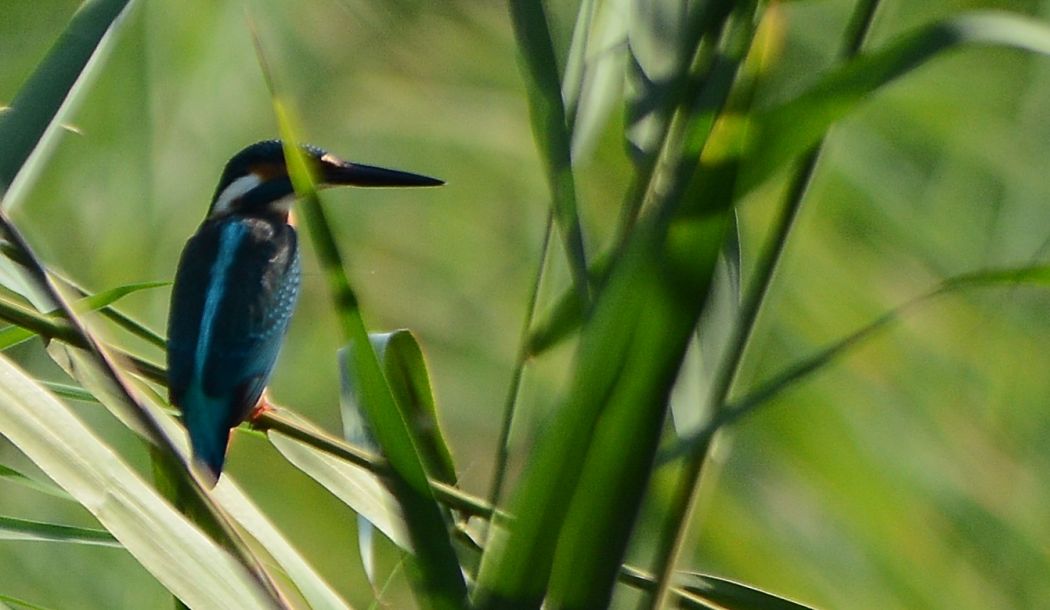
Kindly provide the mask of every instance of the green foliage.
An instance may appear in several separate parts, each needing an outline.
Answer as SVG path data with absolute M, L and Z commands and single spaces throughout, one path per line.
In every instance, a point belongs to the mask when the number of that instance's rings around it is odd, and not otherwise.
M 254 0 L 248 12 L 218 3 L 149 4 L 91 0 L 45 27 L 8 21 L 0 30 L 26 45 L 20 69 L 0 65 L 0 167 L 0 320 L 0 514 L 0 607 L 157 606 L 177 602 L 196 607 L 333 608 L 371 607 L 792 609 L 814 607 L 1036 607 L 1045 599 L 1046 447 L 1046 205 L 1050 27 L 1028 13 L 962 12 L 969 3 L 948 0 L 889 8 L 880 3 L 635 0 L 488 3 L 342 2 L 331 5 Z M 228 471 L 210 491 L 187 466 L 185 435 L 164 397 L 164 285 L 181 244 L 201 214 L 223 161 L 246 142 L 276 135 L 285 139 L 304 227 L 305 293 L 272 387 L 277 406 L 234 432 Z M 306 140 L 363 162 L 422 170 L 448 180 L 443 190 L 319 193 L 294 144 Z M 40 588 L 24 564 L 73 564 L 88 576 L 61 587 Z M 119 569 L 94 570 L 99 552 L 121 557 Z M 32 12 L 10 3 L 7 15 L 29 20 Z

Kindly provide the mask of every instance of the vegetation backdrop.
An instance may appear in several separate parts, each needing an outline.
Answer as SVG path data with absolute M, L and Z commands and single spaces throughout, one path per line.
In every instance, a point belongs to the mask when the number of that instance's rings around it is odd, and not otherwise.
M 870 67 L 837 89 L 812 89 L 850 60 L 842 42 L 856 29 L 857 3 L 842 0 L 725 3 L 732 14 L 724 27 L 706 35 L 718 58 L 750 54 L 722 89 L 729 98 L 709 106 L 723 127 L 801 99 L 788 126 L 842 118 L 830 129 L 725 396 L 712 407 L 709 392 L 725 353 L 709 347 L 741 320 L 738 300 L 763 270 L 764 247 L 815 137 L 771 162 L 769 177 L 725 200 L 735 205 L 739 254 L 725 249 L 730 277 L 720 276 L 672 397 L 676 418 L 664 418 L 658 390 L 638 404 L 658 404 L 647 426 L 639 427 L 636 446 L 658 441 L 656 464 L 632 489 L 645 491 L 637 520 L 611 486 L 584 489 L 585 507 L 624 512 L 630 535 L 623 561 L 656 573 L 667 558 L 681 571 L 726 577 L 817 608 L 1037 608 L 1050 599 L 1050 2 L 937 0 L 859 3 L 877 6 L 864 32 L 861 57 L 913 37 L 933 47 L 940 31 L 927 26 L 993 9 L 895 79 Z M 324 193 L 324 210 L 371 332 L 411 328 L 425 356 L 440 424 L 455 460 L 459 488 L 478 498 L 490 497 L 509 387 L 521 362 L 522 330 L 538 269 L 543 268 L 533 327 L 581 286 L 560 208 L 549 248 L 544 248 L 558 138 L 543 130 L 543 56 L 521 42 L 529 19 L 542 18 L 539 2 L 316 0 L 130 2 L 80 84 L 34 174 L 5 197 L 5 211 L 47 268 L 95 293 L 173 277 L 179 249 L 201 221 L 225 160 L 248 143 L 279 136 L 252 28 L 302 138 L 344 158 L 441 177 L 448 185 L 436 190 L 351 190 Z M 572 192 L 588 262 L 601 259 L 617 240 L 622 210 L 653 147 L 640 138 L 637 95 L 674 55 L 690 10 L 719 3 L 554 0 L 544 4 L 555 63 L 550 68 L 571 84 L 573 58 L 583 58 L 584 86 L 566 89 L 573 137 Z M 49 474 L 0 432 L 0 608 L 157 608 L 171 606 L 173 589 L 105 536 L 83 545 L 85 533 L 109 528 L 77 503 L 42 492 L 12 472 L 46 483 Z M 330 593 L 352 607 L 442 607 L 441 593 L 428 601 L 419 575 L 385 537 L 375 543 L 372 585 L 359 552 L 358 521 L 350 506 L 279 453 L 265 435 L 242 428 L 234 433 L 227 472 L 330 588 Z M 339 349 L 347 343 L 313 242 L 306 238 L 303 294 L 270 389 L 276 403 L 341 436 Z M 521 367 L 501 507 L 530 506 L 522 489 L 562 407 L 573 407 L 581 348 L 575 331 Z M 0 0 L 0 104 L 9 105 L 71 20 L 76 0 Z M 147 482 L 156 457 L 111 411 L 88 399 L 62 402 Z M 710 446 L 692 444 L 693 453 L 674 453 L 723 403 L 750 397 L 772 379 L 773 395 L 720 431 Z M 80 386 L 66 376 L 37 339 L 8 347 L 3 356 L 38 380 Z M 142 289 L 121 298 L 114 306 L 151 329 L 164 332 L 169 286 Z M 162 352 L 96 316 L 85 319 L 106 343 L 163 363 Z M 560 542 L 549 594 L 573 607 L 574 583 Z M 706 458 L 694 507 L 674 512 L 697 447 Z M 612 605 L 649 604 L 650 596 L 623 579 L 612 589 Z M 672 553 L 664 540 L 668 515 L 690 525 Z M 481 569 L 498 603 L 506 564 Z M 809 360 L 890 312 L 880 325 L 822 358 Z M 620 377 L 662 360 L 639 351 Z M 295 574 L 264 559 L 284 592 Z M 73 532 L 40 530 L 28 522 L 81 527 Z M 592 273 L 595 295 L 615 286 Z M 638 305 L 662 327 L 662 309 Z M 287 593 L 293 606 L 324 606 Z M 1003 44 L 967 44 L 969 34 Z

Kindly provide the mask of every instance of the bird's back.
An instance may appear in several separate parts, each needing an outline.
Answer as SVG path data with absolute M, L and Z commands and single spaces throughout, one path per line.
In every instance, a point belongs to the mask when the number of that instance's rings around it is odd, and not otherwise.
M 172 403 L 182 410 L 196 457 L 217 477 L 221 470 L 230 428 L 239 424 L 255 406 L 269 378 L 298 295 L 300 275 L 295 229 L 282 222 L 259 217 L 232 216 L 205 222 L 184 248 L 173 288 L 168 333 L 169 394 Z

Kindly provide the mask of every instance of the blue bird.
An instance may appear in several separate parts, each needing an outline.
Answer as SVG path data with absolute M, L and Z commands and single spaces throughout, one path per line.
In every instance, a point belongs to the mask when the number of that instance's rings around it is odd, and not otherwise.
M 295 194 L 287 170 L 281 141 L 271 140 L 252 144 L 235 155 L 226 165 L 203 223 L 186 243 L 177 268 L 171 298 L 168 329 L 168 374 L 170 402 L 181 410 L 196 462 L 213 485 L 223 468 L 230 430 L 246 419 L 259 402 L 271 374 L 298 297 L 301 273 L 296 231 L 288 219 Z M 344 162 L 316 147 L 302 146 L 305 160 L 312 165 L 321 186 L 351 185 L 374 187 L 435 186 L 443 181 L 406 172 Z

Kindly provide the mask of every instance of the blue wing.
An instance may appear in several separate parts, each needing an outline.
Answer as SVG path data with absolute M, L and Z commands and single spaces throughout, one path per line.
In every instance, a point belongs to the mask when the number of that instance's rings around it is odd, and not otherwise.
M 239 424 L 256 404 L 269 379 L 298 296 L 300 271 L 295 231 L 288 225 L 260 218 L 229 218 L 204 224 L 188 242 L 182 256 L 172 292 L 168 345 L 169 393 L 172 403 L 181 407 L 196 455 L 217 477 L 223 464 L 229 429 Z

